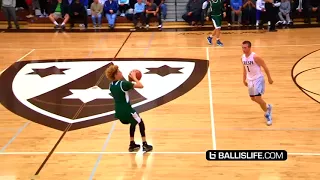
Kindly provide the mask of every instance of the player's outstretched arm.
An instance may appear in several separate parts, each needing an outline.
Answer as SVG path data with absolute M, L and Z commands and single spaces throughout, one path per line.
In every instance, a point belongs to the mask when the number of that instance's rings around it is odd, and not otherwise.
M 263 67 L 264 71 L 265 71 L 268 78 L 269 83 L 272 84 L 273 82 L 273 81 L 271 77 L 270 72 L 266 64 L 263 59 L 258 56 L 255 55 L 254 58 L 255 61 L 259 66 Z
M 130 76 L 135 83 L 133 87 L 134 88 L 143 88 L 144 87 L 142 83 L 136 78 L 136 72 L 134 71 L 133 70 L 130 74 Z

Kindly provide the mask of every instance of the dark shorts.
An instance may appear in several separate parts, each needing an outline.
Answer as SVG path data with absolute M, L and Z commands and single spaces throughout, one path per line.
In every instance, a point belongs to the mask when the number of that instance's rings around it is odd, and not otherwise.
M 120 120 L 122 124 L 136 124 L 141 122 L 141 119 L 138 113 L 133 109 L 130 111 L 128 111 L 124 112 L 125 111 L 120 112 L 116 112 L 115 116 Z
M 220 29 L 222 24 L 222 15 L 217 15 L 219 16 L 215 15 L 212 15 L 211 17 L 213 24 L 213 25 L 215 28 L 216 29 Z

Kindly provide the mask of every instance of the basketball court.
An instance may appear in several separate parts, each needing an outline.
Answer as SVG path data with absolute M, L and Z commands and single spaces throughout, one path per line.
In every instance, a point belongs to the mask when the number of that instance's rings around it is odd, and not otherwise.
M 24 180 L 28 179 L 55 180 L 85 179 L 94 180 L 173 180 L 177 179 L 210 180 L 214 179 L 225 180 L 267 180 L 320 179 L 320 103 L 320 39 L 319 28 L 280 30 L 276 33 L 269 33 L 261 30 L 235 31 L 226 31 L 221 35 L 225 48 L 208 46 L 205 39 L 207 32 L 153 32 L 77 33 L 1 33 L 0 52 L 1 88 L 0 92 L 2 104 L 0 108 L 0 180 Z M 117 121 L 107 120 L 113 114 L 106 107 L 98 105 L 110 99 L 100 93 L 107 87 L 105 78 L 101 72 L 110 61 L 119 65 L 124 74 L 135 68 L 139 68 L 143 74 L 142 81 L 146 90 L 137 92 L 136 106 L 145 123 L 148 143 L 154 146 L 153 153 L 128 153 L 129 137 L 129 127 Z M 246 87 L 242 84 L 241 42 L 249 39 L 253 44 L 253 50 L 266 61 L 274 81 L 273 85 L 266 84 L 265 100 L 273 105 L 273 125 L 267 127 L 260 107 L 250 100 Z M 288 150 L 288 161 L 269 162 L 265 161 L 206 161 L 205 152 L 210 149 L 219 150 Z M 138 129 L 135 134 L 137 143 L 142 143 Z M 96 96 L 85 100 L 86 93 Z M 95 85 L 96 91 L 84 91 Z M 52 72 L 43 72 L 50 67 Z M 68 92 L 68 96 L 58 95 Z M 162 71 L 159 67 L 168 68 Z

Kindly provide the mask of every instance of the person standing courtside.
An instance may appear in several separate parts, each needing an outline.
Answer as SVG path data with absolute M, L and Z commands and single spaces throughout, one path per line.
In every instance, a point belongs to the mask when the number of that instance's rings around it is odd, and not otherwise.
M 12 28 L 11 21 L 12 20 L 14 21 L 16 28 L 16 29 L 20 29 L 19 26 L 16 15 L 16 11 L 15 8 L 16 4 L 16 0 L 2 0 L 2 6 L 3 12 L 7 19 L 8 25 L 7 29 L 11 29 Z
M 277 22 L 277 9 L 274 5 L 274 0 L 265 0 L 265 3 L 266 15 L 263 19 L 260 25 L 261 29 L 263 25 L 263 24 L 269 21 L 270 21 L 270 25 L 269 32 L 275 32 L 277 31 L 275 27 L 275 26 Z

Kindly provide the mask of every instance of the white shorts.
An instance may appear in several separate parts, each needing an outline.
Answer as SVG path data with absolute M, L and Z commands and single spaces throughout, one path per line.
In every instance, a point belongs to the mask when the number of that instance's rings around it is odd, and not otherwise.
M 250 97 L 256 96 L 260 96 L 264 94 L 265 90 L 265 81 L 263 76 L 260 77 L 254 80 L 249 80 L 247 81 L 248 85 L 248 89 Z

